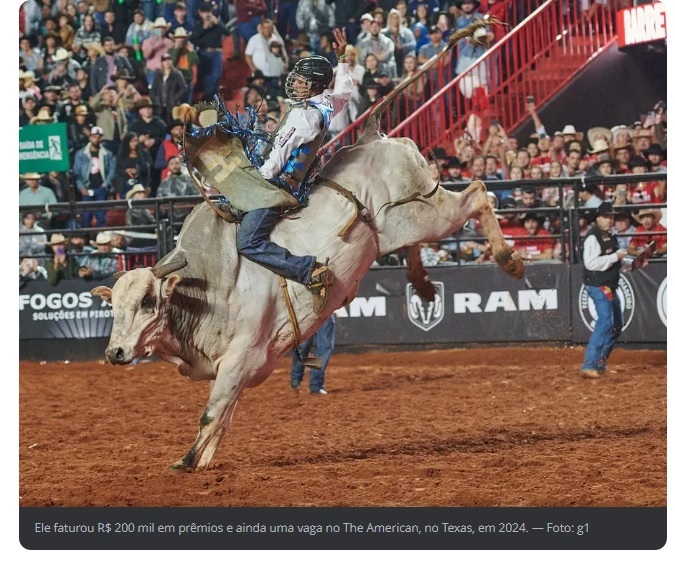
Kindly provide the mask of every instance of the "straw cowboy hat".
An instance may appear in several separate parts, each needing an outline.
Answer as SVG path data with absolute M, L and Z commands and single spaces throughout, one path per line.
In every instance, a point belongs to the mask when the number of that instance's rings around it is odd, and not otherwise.
M 111 240 L 111 236 L 109 232 L 99 232 L 97 235 L 95 240 L 90 240 L 90 244 L 93 246 L 110 244 Z
M 593 146 L 595 141 L 598 136 L 603 136 L 607 143 L 611 142 L 613 138 L 610 129 L 603 127 L 599 126 L 597 127 L 593 127 L 588 130 L 587 135 L 589 143 Z
M 145 187 L 141 184 L 135 184 L 127 193 L 125 198 L 130 199 L 134 196 L 138 194 L 143 193 L 147 191 Z
M 52 234 L 50 239 L 48 243 L 48 245 L 52 246 L 64 244 L 66 241 L 66 239 L 64 235 L 59 233 L 54 233 L 56 234 Z
M 568 135 L 573 135 L 578 138 L 578 135 L 582 135 L 584 134 L 580 132 L 576 130 L 576 129 L 573 125 L 569 124 L 563 128 L 563 129 L 561 133 L 563 136 Z
M 19 77 L 19 79 L 24 81 L 24 83 L 29 84 L 34 83 L 35 79 L 35 75 L 34 71 L 30 70 L 31 71 L 24 71 L 20 70 Z
M 41 108 L 36 116 L 30 119 L 30 125 L 40 124 L 51 123 L 55 122 L 55 119 L 45 107 Z
M 641 128 L 637 130 L 637 131 L 634 135 L 634 139 L 636 140 L 640 138 L 647 138 L 652 139 L 652 133 L 650 129 Z
M 167 23 L 165 19 L 162 17 L 158 17 L 154 22 L 152 26 L 152 28 L 164 28 L 165 30 L 170 28 L 171 24 Z
M 169 38 L 173 40 L 178 39 L 187 38 L 191 37 L 192 33 L 186 30 L 184 27 L 181 26 L 176 29 L 174 33 L 170 33 L 168 34 Z
M 591 149 L 589 150 L 589 154 L 595 154 L 607 151 L 609 147 L 606 141 L 602 139 L 599 139 L 594 142 Z
M 25 180 L 38 180 L 42 177 L 39 173 L 31 172 L 20 175 L 20 179 L 21 178 Z
M 55 54 L 51 60 L 55 63 L 68 60 L 71 56 L 70 52 L 63 48 L 58 48 Z
M 93 50 L 97 52 L 99 56 L 105 55 L 105 51 L 101 43 L 97 42 L 91 42 L 86 45 L 86 51 Z
M 633 216 L 637 221 L 641 223 L 641 219 L 645 216 L 650 215 L 654 216 L 655 225 L 659 223 L 662 217 L 662 213 L 661 209 L 655 208 L 653 209 L 643 209 L 639 210 L 637 214 L 633 214 Z
M 87 116 L 89 115 L 89 111 L 87 106 L 85 105 L 77 105 L 75 109 L 75 116 Z

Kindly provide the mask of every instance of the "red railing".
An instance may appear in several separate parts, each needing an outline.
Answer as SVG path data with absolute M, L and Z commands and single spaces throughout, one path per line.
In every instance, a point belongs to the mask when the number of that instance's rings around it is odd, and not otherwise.
M 407 88 L 398 98 L 383 114 L 381 122 L 383 132 L 389 131 L 418 109 L 436 93 L 446 85 L 450 79 L 452 74 L 451 70 L 457 55 L 449 52 L 442 57 L 435 68 Z M 370 111 L 366 111 L 341 132 L 325 144 L 323 148 L 326 157 L 330 155 L 340 147 L 354 143 L 362 131 Z M 541 0 L 512 0 L 506 11 L 506 23 L 514 28 L 522 18 L 526 17 L 535 11 Z
M 613 0 L 611 13 L 600 5 L 591 13 L 583 12 L 575 1 L 548 0 L 537 8 L 469 68 L 448 83 L 441 83 L 435 78 L 443 76 L 443 71 L 433 69 L 425 79 L 431 87 L 429 100 L 410 109 L 403 94 L 382 117 L 381 130 L 389 136 L 406 136 L 417 142 L 421 148 L 452 147 L 447 143 L 462 135 L 465 128 L 477 142 L 482 143 L 492 119 L 496 119 L 508 133 L 528 116 L 525 106 L 526 96 L 532 95 L 538 107 L 549 99 L 575 74 L 616 39 L 614 24 L 614 10 L 629 5 L 631 0 Z M 355 142 L 365 123 L 368 113 L 364 114 L 323 147 L 328 157 L 338 148 Z M 447 56 L 438 62 L 440 69 L 447 70 L 456 62 L 454 49 L 452 60 Z

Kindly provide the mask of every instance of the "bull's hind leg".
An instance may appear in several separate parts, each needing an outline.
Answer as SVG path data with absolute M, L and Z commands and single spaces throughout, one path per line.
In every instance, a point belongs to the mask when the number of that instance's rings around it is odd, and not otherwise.
M 481 225 L 487 236 L 495 259 L 500 267 L 508 274 L 515 279 L 521 279 L 524 274 L 524 268 L 522 260 L 518 254 L 506 244 L 497 218 L 487 198 L 486 186 L 480 181 L 473 181 L 461 194 L 463 200 L 470 201 L 471 217 L 480 221 Z
M 188 470 L 202 470 L 208 467 L 231 421 L 239 397 L 248 379 L 244 377 L 242 366 L 238 365 L 233 368 L 220 365 L 216 380 L 212 383 L 209 399 L 199 423 L 199 432 L 196 440 L 191 449 L 177 462 L 172 465 L 173 469 Z

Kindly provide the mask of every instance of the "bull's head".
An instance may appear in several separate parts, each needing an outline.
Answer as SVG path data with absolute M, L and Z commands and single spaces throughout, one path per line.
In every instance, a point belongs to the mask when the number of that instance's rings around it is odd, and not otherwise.
M 116 274 L 117 281 L 113 288 L 98 286 L 91 291 L 92 295 L 98 296 L 113 306 L 114 318 L 110 340 L 105 352 L 107 360 L 113 364 L 128 364 L 137 357 L 150 355 L 168 329 L 167 308 L 176 287 L 181 280 L 180 275 L 170 275 L 185 266 L 187 262 L 183 260 L 170 263 L 150 269 L 144 268 Z

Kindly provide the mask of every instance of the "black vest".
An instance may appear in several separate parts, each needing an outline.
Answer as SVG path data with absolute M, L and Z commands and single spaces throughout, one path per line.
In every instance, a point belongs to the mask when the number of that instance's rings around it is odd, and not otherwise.
M 620 273 L 621 263 L 617 262 L 605 271 L 589 271 L 584 264 L 583 271 L 583 281 L 585 285 L 600 287 L 601 286 L 608 286 L 613 289 L 617 289 Z M 608 255 L 617 251 L 619 248 L 617 237 L 609 232 L 604 232 L 597 227 L 593 227 L 586 233 L 586 240 L 591 236 L 595 236 L 600 246 L 601 251 L 601 255 Z

